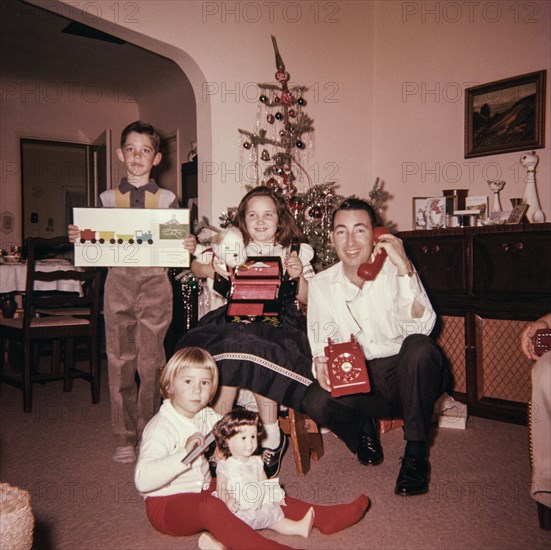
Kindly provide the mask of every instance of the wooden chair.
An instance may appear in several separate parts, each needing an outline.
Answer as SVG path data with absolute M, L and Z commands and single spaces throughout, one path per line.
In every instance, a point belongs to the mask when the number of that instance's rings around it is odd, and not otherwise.
M 71 391 L 74 377 L 81 377 L 91 382 L 92 403 L 99 403 L 99 360 L 98 321 L 100 306 L 101 271 L 94 269 L 82 269 L 69 266 L 42 271 L 37 263 L 37 257 L 46 250 L 55 250 L 68 244 L 67 237 L 57 237 L 50 239 L 30 238 L 26 241 L 27 253 L 27 273 L 23 315 L 16 319 L 0 319 L 0 380 L 23 389 L 24 411 L 30 413 L 32 406 L 32 383 L 64 379 L 64 391 Z M 76 368 L 73 360 L 76 340 L 87 342 L 89 368 L 88 372 Z M 50 371 L 46 374 L 38 365 L 41 345 L 49 342 L 54 353 Z M 15 349 L 18 344 L 21 350 L 20 364 L 10 364 L 6 370 L 4 349 L 8 349 L 8 363 L 16 363 Z M 38 311 L 56 313 L 62 314 L 37 316 Z M 62 290 L 41 290 L 44 286 Z M 78 292 L 67 292 L 68 288 L 75 288 Z M 71 308 L 79 315 L 69 315 Z M 62 344 L 64 353 L 58 352 Z M 60 368 L 63 355 L 63 369 Z
M 293 409 L 288 409 L 280 414 L 279 419 L 280 427 L 284 434 L 288 435 L 291 441 L 297 474 L 298 475 L 304 475 L 310 470 L 310 459 L 319 460 L 324 455 L 323 439 L 317 424 L 308 416 Z

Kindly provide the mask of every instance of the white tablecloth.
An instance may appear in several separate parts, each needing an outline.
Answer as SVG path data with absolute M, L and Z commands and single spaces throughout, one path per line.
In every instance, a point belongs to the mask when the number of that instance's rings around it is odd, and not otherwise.
M 27 265 L 24 263 L 6 263 L 0 263 L 0 293 L 21 292 L 25 292 Z M 63 281 L 55 281 L 51 282 L 37 281 L 35 287 L 38 290 L 44 291 L 53 290 L 69 292 L 81 292 L 81 282 L 74 280 L 67 280 Z M 67 260 L 49 260 L 37 261 L 37 269 L 41 271 L 74 270 L 78 270 L 81 268 L 76 268 Z

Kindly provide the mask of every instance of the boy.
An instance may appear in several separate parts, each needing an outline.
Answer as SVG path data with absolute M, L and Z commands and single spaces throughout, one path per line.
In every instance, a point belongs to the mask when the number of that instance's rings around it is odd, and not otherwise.
M 159 373 L 165 362 L 164 339 L 172 318 L 172 286 L 165 267 L 120 267 L 109 268 L 104 291 L 104 310 L 111 410 L 112 429 L 116 440 L 116 447 L 113 460 L 124 464 L 136 461 L 136 447 L 146 424 L 156 413 L 160 405 Z M 150 175 L 152 168 L 160 163 L 162 156 L 159 151 L 160 137 L 151 125 L 137 120 L 122 131 L 117 157 L 126 167 L 126 177 L 122 178 L 117 188 L 103 192 L 99 198 L 101 207 L 134 208 L 178 208 L 177 198 L 171 191 L 159 188 Z M 69 239 L 73 242 L 79 238 L 79 227 L 69 225 Z M 184 247 L 192 253 L 196 245 L 195 237 L 191 236 L 185 240 Z M 139 389 L 135 379 L 136 372 L 139 376 Z

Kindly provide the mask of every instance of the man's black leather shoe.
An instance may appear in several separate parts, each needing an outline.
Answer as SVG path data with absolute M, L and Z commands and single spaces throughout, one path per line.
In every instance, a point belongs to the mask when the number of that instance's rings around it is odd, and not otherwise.
M 377 465 L 381 463 L 384 457 L 382 448 L 376 435 L 370 436 L 372 435 L 361 434 L 357 452 L 357 456 L 360 463 L 364 465 Z
M 403 457 L 401 467 L 398 476 L 395 489 L 395 494 L 406 496 L 423 494 L 427 492 L 429 488 L 430 466 L 429 460 L 425 458 Z

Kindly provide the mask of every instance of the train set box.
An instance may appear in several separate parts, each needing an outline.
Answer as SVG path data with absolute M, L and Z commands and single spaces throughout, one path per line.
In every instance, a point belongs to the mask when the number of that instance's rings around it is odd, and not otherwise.
M 73 208 L 74 224 L 80 228 L 80 237 L 74 244 L 75 266 L 119 266 L 130 267 L 134 266 L 145 267 L 190 267 L 190 256 L 183 246 L 183 240 L 190 234 L 189 209 L 138 209 L 116 208 Z
M 282 279 L 282 265 L 280 257 L 249 257 L 246 262 L 234 269 L 231 278 L 231 289 L 228 297 L 227 320 L 231 322 L 248 322 L 269 321 L 278 322 L 281 308 L 279 295 Z

